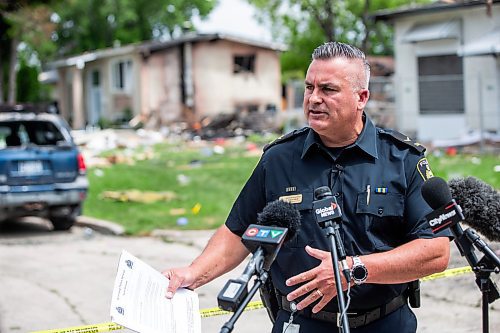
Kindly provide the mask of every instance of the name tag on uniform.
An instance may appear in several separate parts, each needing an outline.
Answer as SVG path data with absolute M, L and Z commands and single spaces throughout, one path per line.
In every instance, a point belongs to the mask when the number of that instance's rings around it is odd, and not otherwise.
M 282 196 L 278 198 L 280 199 L 278 200 L 286 202 L 293 204 L 297 204 L 302 202 L 302 194 L 296 194 L 294 195 Z

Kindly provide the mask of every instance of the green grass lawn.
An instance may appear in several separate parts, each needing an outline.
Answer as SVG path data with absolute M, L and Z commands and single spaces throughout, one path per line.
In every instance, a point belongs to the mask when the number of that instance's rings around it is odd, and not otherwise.
M 157 145 L 155 149 L 155 158 L 145 161 L 139 161 L 134 165 L 118 164 L 102 169 L 102 175 L 93 168 L 89 168 L 88 172 L 90 184 L 89 196 L 84 207 L 84 214 L 116 222 L 124 226 L 129 234 L 144 234 L 158 228 L 206 229 L 215 228 L 223 223 L 237 195 L 258 161 L 258 157 L 248 155 L 244 149 L 232 148 L 227 150 L 221 155 L 206 156 L 205 150 L 198 148 L 189 149 L 171 145 Z M 122 202 L 102 198 L 103 191 L 123 191 L 132 189 L 144 191 L 173 192 L 176 196 L 173 200 L 150 203 Z M 183 217 L 187 218 L 187 225 L 178 225 L 177 220 Z M 197 215 L 192 212 L 192 208 L 198 204 L 202 206 Z M 171 214 L 171 210 L 185 209 L 185 214 Z M 186 185 L 178 181 L 178 177 L 190 180 Z
M 154 158 L 142 161 L 137 161 L 135 165 L 115 164 L 108 168 L 89 168 L 88 172 L 90 183 L 89 196 L 84 207 L 84 215 L 110 220 L 123 225 L 129 234 L 146 234 L 155 229 L 207 229 L 216 228 L 224 222 L 236 197 L 258 161 L 259 157 L 254 154 L 248 154 L 243 143 L 240 147 L 225 148 L 225 154 L 213 154 L 209 148 L 189 148 L 182 145 L 162 144 L 154 147 Z M 444 178 L 474 176 L 483 180 L 496 188 L 500 188 L 500 173 L 494 171 L 494 167 L 500 164 L 500 156 L 476 156 L 462 155 L 451 157 L 436 157 L 431 155 L 428 160 L 435 175 Z M 150 203 L 125 202 L 102 198 L 103 191 L 124 191 L 135 190 L 161 192 L 167 191 L 175 193 L 175 198 L 169 201 L 162 201 Z M 187 224 L 183 225 L 178 224 L 179 217 L 187 219 Z M 192 209 L 197 204 L 202 207 L 196 215 Z M 178 179 L 189 179 L 188 183 L 184 184 Z M 186 211 L 179 214 L 179 209 Z

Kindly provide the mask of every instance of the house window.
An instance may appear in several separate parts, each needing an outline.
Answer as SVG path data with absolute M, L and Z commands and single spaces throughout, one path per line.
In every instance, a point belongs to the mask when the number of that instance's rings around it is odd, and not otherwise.
M 117 62 L 113 66 L 113 86 L 115 90 L 122 91 L 129 91 L 131 87 L 132 73 L 132 60 L 125 60 L 127 61 L 122 60 Z
M 246 55 L 234 56 L 234 63 L 233 72 L 236 73 L 254 73 L 255 71 L 255 58 L 256 58 L 255 54 L 251 54 L 253 55 Z
M 420 114 L 460 114 L 464 113 L 463 67 L 462 58 L 455 55 L 438 56 L 418 57 L 419 90 Z

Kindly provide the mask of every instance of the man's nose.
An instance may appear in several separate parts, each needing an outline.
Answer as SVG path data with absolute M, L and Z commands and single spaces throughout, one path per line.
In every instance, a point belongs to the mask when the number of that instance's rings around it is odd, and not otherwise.
M 317 104 L 322 102 L 322 99 L 319 93 L 319 91 L 318 89 L 314 89 L 311 93 L 309 99 L 310 102 L 313 103 Z

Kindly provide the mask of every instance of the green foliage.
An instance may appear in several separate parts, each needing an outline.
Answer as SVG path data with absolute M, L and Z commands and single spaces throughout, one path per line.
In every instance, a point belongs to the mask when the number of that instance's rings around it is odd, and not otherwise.
M 78 53 L 86 51 L 149 40 L 169 37 L 186 30 L 192 30 L 191 19 L 195 14 L 203 18 L 207 16 L 216 4 L 216 0 L 172 0 L 168 1 L 134 0 L 68 0 L 57 4 L 54 9 L 59 21 L 55 38 L 61 54 L 65 55 Z
M 26 102 L 30 102 L 32 103 L 40 101 L 41 95 L 40 82 L 39 84 L 38 77 L 39 71 L 37 67 L 33 66 L 29 66 L 24 59 L 21 59 L 20 64 L 20 68 L 17 77 L 17 101 L 21 103 Z
M 384 9 L 391 9 L 410 4 L 428 3 L 432 0 L 362 0 L 342 1 L 320 0 L 246 0 L 258 9 L 261 21 L 271 22 L 275 38 L 284 42 L 290 47 L 282 56 L 282 71 L 284 76 L 295 76 L 299 73 L 305 73 L 310 61 L 310 56 L 315 47 L 325 42 L 333 40 L 349 43 L 358 47 L 371 55 L 389 55 L 393 53 L 393 31 L 392 27 L 382 22 L 374 22 L 371 16 L 374 12 Z

